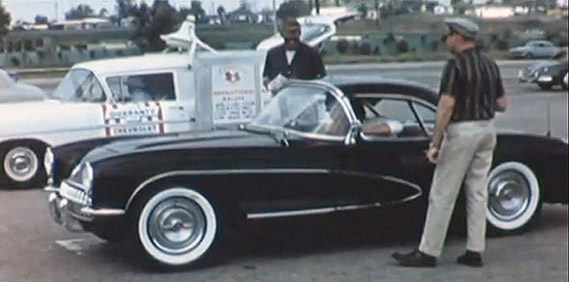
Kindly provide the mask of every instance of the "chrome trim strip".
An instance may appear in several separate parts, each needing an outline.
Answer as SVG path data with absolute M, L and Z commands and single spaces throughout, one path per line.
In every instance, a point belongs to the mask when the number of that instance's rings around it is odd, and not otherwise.
M 321 88 L 321 89 L 326 90 L 335 97 L 342 107 L 348 119 L 348 123 L 351 127 L 348 133 L 342 139 L 345 145 L 352 145 L 356 142 L 352 135 L 353 129 L 354 126 L 359 124 L 360 122 L 357 118 L 353 110 L 350 102 L 348 98 L 340 89 L 333 85 L 327 82 L 321 81 L 308 81 L 292 79 L 285 82 L 285 86 L 305 86 Z
M 137 194 L 149 184 L 158 180 L 169 177 L 174 176 L 208 175 L 225 174 L 276 174 L 274 173 L 289 174 L 299 173 L 306 174 L 329 174 L 333 172 L 359 176 L 380 178 L 385 180 L 402 184 L 415 189 L 417 193 L 406 198 L 388 203 L 390 204 L 407 202 L 418 198 L 423 194 L 423 190 L 416 184 L 397 177 L 349 171 L 333 171 L 329 169 L 299 169 L 276 168 L 272 169 L 232 169 L 202 170 L 172 171 L 156 175 L 148 179 L 139 185 L 131 195 L 127 201 L 124 210 L 121 210 L 123 215 L 129 208 Z M 382 203 L 374 203 L 372 204 L 343 206 L 295 211 L 280 212 L 255 215 L 251 218 L 261 218 L 280 217 L 315 214 L 323 214 L 338 211 L 362 209 L 380 207 Z M 250 218 L 248 214 L 246 218 Z
M 402 94 L 398 94 L 370 93 L 363 93 L 359 94 L 355 94 L 354 97 L 357 98 L 388 98 L 402 100 L 411 101 L 416 102 L 434 111 L 435 113 L 436 109 L 436 105 L 433 105 L 429 102 L 423 99 L 422 99 L 412 96 Z
M 306 168 L 308 169 L 296 168 L 265 168 L 261 169 L 224 169 L 202 170 L 173 171 L 162 173 L 154 176 L 146 180 L 137 187 L 128 199 L 124 210 L 128 210 L 136 195 L 146 186 L 151 183 L 166 177 L 179 176 L 205 175 L 228 174 L 274 174 L 278 173 L 283 174 L 317 174 L 330 173 L 330 169 L 314 169 Z
M 389 204 L 402 203 L 410 201 L 419 198 L 423 193 L 423 189 L 419 185 L 397 177 L 385 175 L 377 175 L 370 173 L 366 173 L 350 171 L 338 171 L 338 173 L 350 175 L 354 176 L 358 176 L 376 178 L 381 178 L 381 179 L 401 184 L 407 186 L 411 187 L 417 191 L 417 193 L 408 197 L 395 201 L 389 202 Z
M 84 207 L 80 210 L 83 214 L 91 216 L 120 216 L 125 214 L 125 210 L 119 209 L 93 209 L 89 207 Z
M 380 208 L 382 205 L 378 202 L 369 204 L 361 205 L 354 205 L 331 207 L 321 208 L 309 209 L 290 211 L 270 212 L 264 213 L 255 213 L 247 214 L 247 219 L 260 219 L 273 218 L 292 217 L 297 216 L 316 215 L 320 215 L 332 213 L 337 212 L 359 210 L 363 209 Z

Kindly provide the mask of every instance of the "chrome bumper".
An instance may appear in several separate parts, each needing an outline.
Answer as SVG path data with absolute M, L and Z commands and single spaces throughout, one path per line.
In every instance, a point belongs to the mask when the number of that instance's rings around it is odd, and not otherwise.
M 528 73 L 522 70 L 518 71 L 518 78 L 519 82 L 530 83 L 534 83 L 537 79 L 537 77 L 535 75 L 535 73 Z
M 120 216 L 125 214 L 124 210 L 120 209 L 95 209 L 90 206 L 91 200 L 90 198 L 86 198 L 76 191 L 78 190 L 65 182 L 63 182 L 60 187 L 46 186 L 43 191 L 49 192 L 48 201 L 50 215 L 55 222 L 66 227 L 69 231 L 76 232 L 81 232 L 85 230 L 80 222 L 88 222 L 92 221 L 94 217 L 103 216 Z

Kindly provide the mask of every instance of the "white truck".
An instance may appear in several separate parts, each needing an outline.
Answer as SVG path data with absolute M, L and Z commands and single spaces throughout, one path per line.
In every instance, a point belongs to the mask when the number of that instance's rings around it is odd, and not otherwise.
M 195 36 L 194 23 L 189 18 L 177 32 L 161 37 L 170 45 L 184 51 L 87 62 L 74 65 L 48 100 L 33 102 L 0 104 L 0 188 L 26 188 L 39 187 L 45 183 L 44 154 L 47 148 L 77 141 L 105 137 L 136 136 L 173 133 L 195 130 L 212 130 L 219 127 L 233 126 L 250 121 L 261 109 L 262 105 L 271 97 L 262 85 L 262 70 L 267 49 L 282 42 L 271 37 L 258 50 L 222 51 L 218 52 L 203 43 Z M 318 29 L 326 35 L 305 39 L 313 47 L 334 34 L 335 29 L 333 17 L 318 21 Z M 301 24 L 311 26 L 311 22 L 305 20 Z M 203 49 L 212 52 L 197 52 Z

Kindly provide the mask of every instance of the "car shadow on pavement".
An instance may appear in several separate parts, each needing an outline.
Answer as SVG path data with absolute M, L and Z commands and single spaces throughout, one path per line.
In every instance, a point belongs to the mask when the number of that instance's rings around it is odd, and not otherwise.
M 246 262 L 253 260 L 266 260 L 301 257 L 310 255 L 331 254 L 339 252 L 388 248 L 393 250 L 410 249 L 417 245 L 420 239 L 424 217 L 424 211 L 410 213 L 404 209 L 395 208 L 390 210 L 349 212 L 331 215 L 299 217 L 248 222 L 236 229 L 225 229 L 216 246 L 214 254 L 202 264 L 180 268 L 162 268 L 147 263 L 142 256 L 134 255 L 128 244 L 107 244 L 96 252 L 108 263 L 122 262 L 134 272 L 188 271 L 244 263 L 246 267 L 256 268 Z M 551 211 L 551 205 L 546 205 L 545 212 L 527 232 L 544 232 L 549 229 L 555 229 L 562 225 L 567 226 L 567 216 L 559 213 L 566 213 L 566 208 L 555 208 Z M 450 225 L 447 240 L 465 240 L 465 214 L 459 210 L 465 208 L 459 205 L 456 209 Z M 489 239 L 496 237 L 489 235 Z

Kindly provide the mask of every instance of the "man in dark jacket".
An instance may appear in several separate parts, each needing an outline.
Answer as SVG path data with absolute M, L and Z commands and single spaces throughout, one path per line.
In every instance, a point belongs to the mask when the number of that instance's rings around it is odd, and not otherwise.
M 285 21 L 282 31 L 284 39 L 284 43 L 269 50 L 266 59 L 263 75 L 265 84 L 275 79 L 279 74 L 286 78 L 309 80 L 323 78 L 326 74 L 322 60 L 318 52 L 314 49 L 300 41 L 301 30 L 300 25 L 296 19 L 291 18 Z

